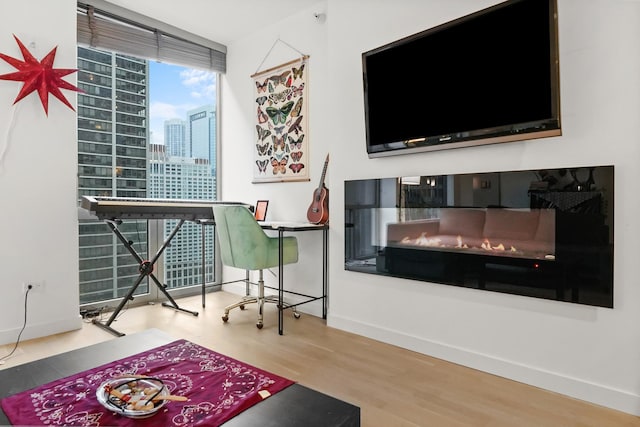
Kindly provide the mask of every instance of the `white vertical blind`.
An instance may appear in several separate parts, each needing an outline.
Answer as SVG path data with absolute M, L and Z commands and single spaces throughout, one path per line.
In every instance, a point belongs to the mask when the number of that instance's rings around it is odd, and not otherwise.
M 78 44 L 99 49 L 103 49 L 137 57 L 223 73 L 226 71 L 226 47 L 153 19 L 99 0 L 88 0 L 83 3 L 79 2 L 77 10 L 77 28 Z

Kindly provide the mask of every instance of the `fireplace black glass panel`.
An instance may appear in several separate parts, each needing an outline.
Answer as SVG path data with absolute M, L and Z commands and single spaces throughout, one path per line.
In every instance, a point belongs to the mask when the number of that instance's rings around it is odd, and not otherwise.
M 613 308 L 613 248 L 614 166 L 591 166 L 570 168 L 447 175 L 429 175 L 345 181 L 345 270 L 404 278 L 463 287 L 604 307 Z

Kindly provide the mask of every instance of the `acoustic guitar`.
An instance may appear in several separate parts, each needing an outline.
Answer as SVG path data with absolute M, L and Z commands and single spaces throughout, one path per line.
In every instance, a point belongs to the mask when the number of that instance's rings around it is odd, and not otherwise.
M 327 168 L 329 159 L 329 154 L 327 154 L 318 188 L 315 189 L 312 201 L 307 211 L 307 215 L 308 221 L 314 224 L 323 224 L 327 223 L 329 218 L 328 205 L 328 190 L 324 183 Z

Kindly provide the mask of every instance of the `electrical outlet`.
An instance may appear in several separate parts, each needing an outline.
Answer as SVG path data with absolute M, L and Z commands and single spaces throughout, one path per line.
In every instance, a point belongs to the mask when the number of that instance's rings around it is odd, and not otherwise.
M 45 287 L 45 282 L 43 281 L 34 281 L 32 282 L 24 282 L 22 286 L 23 292 L 25 292 L 29 289 L 33 292 L 43 292 Z

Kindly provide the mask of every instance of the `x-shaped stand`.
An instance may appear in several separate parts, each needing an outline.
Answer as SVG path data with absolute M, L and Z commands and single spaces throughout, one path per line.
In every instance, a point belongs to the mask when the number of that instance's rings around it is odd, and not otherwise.
M 144 260 L 136 251 L 128 240 L 124 236 L 113 221 L 106 221 L 106 223 L 113 232 L 136 260 L 138 261 L 140 274 L 135 282 L 118 306 L 106 322 L 102 322 L 96 319 L 91 322 L 97 326 L 100 327 L 117 336 L 123 336 L 124 334 L 114 329 L 110 326 L 117 317 L 119 313 L 128 301 L 133 300 L 134 293 L 145 277 L 150 277 L 157 287 L 168 299 L 170 303 L 164 302 L 161 305 L 198 316 L 198 312 L 180 308 L 168 292 L 165 285 L 160 282 L 153 273 L 154 265 L 168 246 L 170 242 L 184 224 L 185 220 L 181 219 L 175 227 L 151 260 Z

